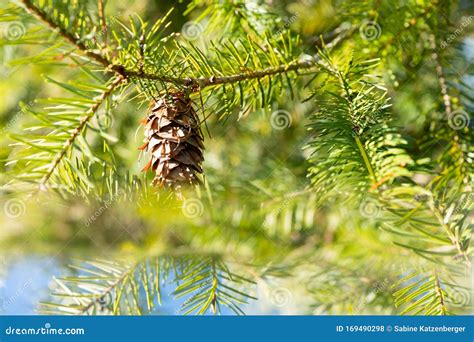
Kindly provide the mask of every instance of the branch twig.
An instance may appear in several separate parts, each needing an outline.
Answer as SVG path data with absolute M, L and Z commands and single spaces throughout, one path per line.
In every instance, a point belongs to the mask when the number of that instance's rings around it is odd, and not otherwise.
M 51 177 L 57 167 L 68 151 L 70 146 L 72 146 L 75 140 L 81 133 L 84 129 L 89 121 L 94 115 L 105 100 L 115 89 L 118 86 L 126 79 L 119 75 L 107 88 L 90 108 L 83 117 L 80 121 L 78 126 L 74 129 L 69 138 L 65 142 L 61 151 L 57 154 L 47 172 L 43 177 L 39 183 L 39 189 L 43 189 L 48 181 Z
M 452 114 L 452 104 L 451 99 L 449 95 L 446 80 L 438 51 L 436 41 L 434 34 L 431 34 L 429 40 L 430 38 L 430 43 L 432 51 L 432 58 L 435 63 L 436 71 L 437 74 L 444 105 L 447 117 L 449 118 Z
M 192 78 L 188 77 L 180 78 L 169 76 L 152 74 L 141 71 L 135 71 L 126 69 L 123 65 L 117 65 L 98 52 L 88 49 L 87 46 L 72 34 L 62 27 L 49 17 L 40 9 L 33 4 L 31 0 L 21 0 L 29 11 L 39 19 L 47 24 L 52 30 L 57 30 L 64 39 L 75 46 L 87 56 L 102 65 L 107 69 L 125 78 L 141 78 L 190 87 L 192 89 L 201 89 L 210 86 L 222 84 L 238 82 L 244 80 L 254 79 L 284 73 L 291 71 L 297 71 L 301 69 L 310 69 L 316 67 L 320 61 L 318 57 L 311 60 L 300 61 L 296 60 L 286 64 L 267 68 L 259 70 L 255 70 L 227 76 L 219 76 Z M 338 38 L 332 40 L 331 47 L 336 45 L 341 41 L 343 34 Z M 101 7 L 102 0 L 99 0 L 99 12 Z
M 105 9 L 104 0 L 98 0 L 98 7 L 99 19 L 101 27 L 102 34 L 104 39 L 104 42 L 107 43 L 107 36 L 108 32 L 105 16 Z

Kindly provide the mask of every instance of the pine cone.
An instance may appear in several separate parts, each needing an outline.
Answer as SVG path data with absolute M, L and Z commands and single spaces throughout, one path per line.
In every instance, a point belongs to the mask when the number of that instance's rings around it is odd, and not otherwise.
M 151 159 L 142 171 L 146 171 L 151 167 L 156 174 L 153 181 L 153 185 L 178 189 L 185 184 L 195 184 L 199 182 L 196 173 L 202 173 L 201 164 L 203 160 L 203 137 L 198 118 L 190 99 L 182 92 L 175 93 L 166 95 L 154 103 L 149 116 L 143 122 L 145 126 L 145 143 L 139 149 L 151 152 Z

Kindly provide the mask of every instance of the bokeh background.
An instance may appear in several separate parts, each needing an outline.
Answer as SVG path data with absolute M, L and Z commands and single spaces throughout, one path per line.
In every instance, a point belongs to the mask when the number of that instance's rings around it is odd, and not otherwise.
M 312 197 L 306 193 L 308 164 L 304 148 L 310 137 L 307 131 L 308 115 L 318 108 L 313 102 L 302 103 L 306 90 L 293 97 L 284 89 L 272 105 L 243 115 L 238 110 L 222 119 L 212 115 L 207 121 L 205 162 L 204 167 L 208 185 L 199 189 L 184 206 L 178 200 L 165 200 L 149 187 L 138 196 L 118 196 L 106 199 L 78 196 L 65 198 L 44 192 L 33 197 L 7 186 L 1 189 L 0 213 L 0 314 L 33 314 L 38 312 L 38 302 L 47 301 L 56 284 L 53 278 L 78 275 L 81 271 L 68 266 L 84 260 L 107 260 L 132 259 L 147 253 L 182 255 L 219 255 L 239 273 L 255 279 L 255 283 L 244 287 L 255 298 L 241 308 L 248 314 L 396 314 L 401 311 L 391 303 L 397 275 L 394 269 L 424 266 L 425 260 L 414 258 L 412 253 L 393 244 L 393 235 L 379 229 L 372 217 L 377 215 L 377 208 L 355 209 L 329 202 L 329 208 L 316 209 Z M 17 21 L 17 28 L 0 16 L 0 34 L 11 35 L 0 46 L 0 164 L 3 185 L 8 184 L 12 167 L 6 162 L 18 150 L 12 137 L 34 119 L 20 111 L 19 102 L 32 106 L 34 99 L 65 95 L 61 89 L 45 81 L 45 75 L 65 81 L 76 78 L 79 70 L 49 64 L 27 63 L 23 59 L 42 51 L 40 45 L 15 45 L 15 35 L 25 35 L 37 28 L 35 19 Z M 383 61 L 383 76 L 393 100 L 393 111 L 398 125 L 415 139 L 425 134 L 423 128 L 439 95 L 438 86 L 429 62 L 410 66 L 410 61 L 401 61 L 387 46 L 382 26 L 379 38 L 364 43 L 379 46 L 379 53 L 373 56 L 373 49 L 368 49 L 367 57 L 381 57 Z M 308 42 L 308 55 L 316 52 L 313 41 L 347 20 L 352 1 L 287 1 L 267 0 L 267 5 L 278 14 L 278 25 L 300 34 L 302 40 Z M 113 148 L 117 158 L 117 173 L 135 175 L 142 184 L 148 184 L 151 179 L 139 171 L 147 161 L 138 151 L 143 132 L 138 123 L 146 114 L 146 106 L 130 97 L 109 113 L 100 112 L 110 134 L 117 138 Z M 107 2 L 107 13 L 124 19 L 137 12 L 146 20 L 155 21 L 175 6 L 168 31 L 182 33 L 183 25 L 198 18 L 206 6 L 187 13 L 187 1 L 126 0 Z M 462 30 L 464 38 L 456 43 L 465 58 L 451 62 L 449 72 L 461 74 L 464 80 L 474 85 L 474 31 L 472 22 Z M 173 285 L 163 287 L 163 304 L 154 310 L 154 314 L 177 314 L 184 299 L 173 299 Z M 419 41 L 408 41 L 398 49 L 411 49 L 413 60 L 429 60 L 430 53 L 419 36 Z M 456 16 L 474 16 L 473 2 L 461 0 Z M 464 293 L 460 293 L 454 308 L 458 313 L 470 313 Z M 8 7 L 7 0 L 1 0 L 3 9 Z M 421 6 L 427 6 L 427 1 L 420 1 Z

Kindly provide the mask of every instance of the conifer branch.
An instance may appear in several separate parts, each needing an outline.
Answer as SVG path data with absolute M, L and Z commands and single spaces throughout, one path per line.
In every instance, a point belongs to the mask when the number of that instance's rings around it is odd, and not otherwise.
M 122 274 L 121 274 L 107 287 L 96 297 L 97 299 L 93 299 L 87 304 L 79 310 L 81 315 L 87 314 L 97 303 L 98 299 L 105 298 L 106 296 L 110 296 L 114 290 L 115 292 L 119 286 L 125 282 L 131 277 L 133 276 L 137 269 L 140 265 L 140 264 L 147 260 L 145 259 L 143 260 L 139 260 L 124 269 Z
M 348 105 L 347 108 L 352 121 L 357 117 L 354 112 L 354 105 L 351 93 L 354 91 L 349 88 L 348 80 L 345 79 L 341 71 L 335 70 L 333 66 L 330 66 L 331 69 L 335 71 L 335 76 L 339 79 L 340 85 L 344 92 L 343 96 L 346 101 Z M 372 183 L 372 187 L 376 186 L 378 180 L 364 146 L 358 134 L 355 134 L 355 140 L 360 153 L 363 159 L 365 166 L 370 177 Z M 353 122 L 352 123 L 355 127 L 357 123 Z
M 48 25 L 53 31 L 57 31 L 65 40 L 74 45 L 80 50 L 87 56 L 92 59 L 106 67 L 124 76 L 120 71 L 118 67 L 112 66 L 110 62 L 106 58 L 100 54 L 89 49 L 78 39 L 64 28 L 59 25 L 40 9 L 38 7 L 34 6 L 31 0 L 22 0 L 23 4 L 25 5 L 29 12 Z
M 434 61 L 435 67 L 444 107 L 447 121 L 453 120 L 453 116 L 455 113 L 453 106 L 453 100 L 450 95 L 449 92 L 448 84 L 441 60 L 435 34 L 431 34 L 429 37 L 430 47 L 432 50 L 432 60 Z M 456 129 L 448 129 L 448 139 L 458 154 L 458 156 L 456 164 L 462 167 L 470 163 L 465 160 L 467 160 L 466 152 L 463 150 L 461 138 L 462 137 Z M 468 179 L 469 175 L 465 178 Z
M 458 253 L 458 256 L 462 258 L 465 261 L 469 263 L 470 259 L 468 255 L 467 256 L 467 251 L 463 247 L 460 240 L 459 241 L 459 236 L 452 231 L 449 226 L 445 221 L 444 217 L 440 211 L 437 207 L 432 207 L 431 210 L 441 226 L 445 232 L 451 243 L 456 249 Z
M 57 167 L 65 156 L 70 147 L 71 147 L 76 139 L 83 131 L 89 121 L 95 114 L 102 104 L 121 83 L 125 80 L 122 76 L 118 76 L 97 99 L 95 103 L 91 106 L 84 116 L 79 122 L 79 124 L 73 131 L 69 139 L 65 141 L 62 150 L 57 154 L 47 172 L 43 177 L 39 183 L 39 188 L 42 189 L 46 184 L 54 172 Z
M 308 69 L 316 66 L 316 63 L 313 61 L 295 61 L 286 65 L 282 65 L 275 67 L 271 67 L 261 70 L 256 70 L 238 74 L 226 76 L 205 78 L 206 77 L 196 78 L 188 78 L 184 79 L 185 85 L 194 86 L 198 86 L 201 88 L 203 88 L 214 85 L 230 83 L 235 83 L 240 81 L 265 77 L 288 72 L 291 71 L 297 71 L 300 69 Z
M 441 315 L 446 315 L 448 314 L 447 309 L 445 303 L 445 295 L 443 291 L 439 277 L 435 269 L 433 272 L 434 282 L 435 280 L 435 286 L 436 296 L 438 300 L 439 308 Z
M 105 17 L 105 7 L 104 0 L 98 0 L 98 9 L 99 19 L 102 31 L 102 33 L 104 36 L 104 40 L 106 43 L 107 39 L 107 34 L 108 32 L 107 25 Z
M 447 84 L 442 65 L 441 66 L 440 58 L 437 47 L 436 38 L 432 33 L 429 39 L 430 39 L 430 43 L 432 51 L 432 58 L 435 63 L 436 71 L 438 78 L 439 85 L 440 87 L 446 114 L 449 118 L 452 114 L 452 103 L 451 98 L 448 92 Z
M 321 36 L 316 40 L 310 30 L 302 29 L 302 37 L 292 34 L 290 24 L 301 14 L 300 22 L 306 21 L 306 4 L 285 24 L 280 20 L 285 12 L 276 13 L 263 3 L 253 10 L 240 0 L 227 6 L 218 0 L 190 0 L 190 9 L 204 7 L 196 22 L 206 23 L 195 38 L 170 31 L 169 13 L 150 23 L 137 14 L 127 22 L 109 15 L 108 0 L 20 0 L 24 8 L 11 6 L 11 15 L 24 21 L 23 8 L 36 18 L 39 25 L 28 29 L 22 38 L 4 44 L 37 44 L 46 50 L 11 63 L 70 66 L 74 78 L 62 83 L 49 74 L 46 79 L 74 96 L 38 99 L 35 106 L 21 105 L 22 112 L 34 116 L 21 133 L 11 135 L 14 141 L 7 167 L 18 184 L 86 198 L 92 194 L 108 200 L 122 197 L 130 202 L 119 201 L 95 226 L 107 225 L 116 214 L 134 217 L 127 209 L 131 202 L 145 207 L 137 218 L 137 229 L 160 235 L 150 249 L 141 249 L 133 262 L 81 261 L 78 273 L 58 278 L 52 302 L 42 304 L 45 313 L 102 314 L 150 314 L 161 301 L 161 284 L 176 287 L 170 295 L 182 301 L 182 314 L 226 313 L 227 308 L 240 315 L 251 296 L 254 281 L 301 275 L 301 279 L 322 286 L 314 292 L 316 305 L 339 314 L 356 303 L 368 313 L 394 312 L 385 306 L 394 286 L 394 305 L 404 314 L 439 314 L 466 313 L 454 291 L 469 283 L 463 269 L 470 266 L 472 167 L 472 124 L 452 128 L 455 114 L 465 108 L 468 122 L 472 116 L 472 86 L 451 73 L 447 65 L 459 66 L 450 51 L 456 46 L 441 41 L 450 26 L 434 29 L 441 14 L 448 13 L 449 2 L 419 5 L 375 1 L 342 2 L 317 29 Z M 161 177 L 176 164 L 201 167 L 203 145 L 198 154 L 190 142 L 203 143 L 195 130 L 211 115 L 219 119 L 209 125 L 219 140 L 212 144 L 210 154 L 224 162 L 214 163 L 198 197 L 185 201 L 186 190 L 175 190 L 178 202 L 160 191 L 156 197 L 147 186 L 148 176 L 138 177 L 130 166 L 137 149 L 128 149 L 132 142 L 131 124 L 144 104 L 151 101 L 145 127 L 146 146 L 153 155 L 151 163 L 164 161 L 155 171 Z M 220 126 L 220 121 L 234 115 L 241 119 L 272 107 L 271 130 L 252 121 L 237 128 Z M 287 169 L 281 163 L 288 150 L 301 145 L 305 119 L 309 119 L 308 153 L 292 156 Z M 247 280 L 227 267 L 226 254 L 250 256 L 244 269 L 252 278 Z M 275 134 L 274 114 L 289 111 L 285 134 Z M 114 123 L 99 120 L 110 118 L 110 108 L 127 99 L 130 104 Z M 425 96 L 433 106 L 418 102 L 419 85 L 427 79 L 436 81 Z M 385 243 L 373 226 L 394 235 L 393 245 Z M 267 255 L 275 265 L 253 270 L 252 261 L 266 261 Z M 351 270 L 369 266 L 374 277 L 360 277 Z M 133 99 L 118 96 L 134 81 Z M 86 223 L 88 227 L 110 204 L 102 205 Z M 172 222 L 174 227 L 156 226 L 156 216 Z M 424 67 L 427 59 L 434 63 L 425 75 L 413 73 Z M 434 107 L 437 113 L 419 119 L 411 113 L 424 113 Z M 203 118 L 194 113 L 198 96 Z M 231 138 L 239 143 L 227 150 L 226 142 Z M 237 171 L 227 172 L 225 162 L 230 161 Z M 313 270 L 326 277 L 313 282 Z M 403 266 L 387 274 L 388 264 Z M 310 185 L 301 175 L 309 168 Z M 299 56 L 310 51 L 312 56 L 303 60 Z M 390 80 L 386 88 L 380 75 Z M 380 64 L 367 56 L 381 57 Z M 275 160 L 266 151 L 272 148 Z M 257 127 L 260 138 L 253 139 Z M 405 268 L 416 265 L 412 273 Z
M 296 60 L 289 63 L 263 69 L 250 71 L 232 75 L 224 76 L 201 77 L 197 78 L 187 77 L 181 78 L 147 73 L 143 71 L 135 71 L 127 69 L 122 65 L 115 64 L 97 51 L 92 51 L 82 42 L 71 33 L 53 20 L 39 8 L 34 5 L 31 0 L 22 0 L 23 3 L 30 12 L 39 19 L 47 24 L 51 29 L 56 31 L 67 41 L 75 46 L 87 56 L 103 66 L 108 70 L 112 71 L 125 78 L 140 78 L 188 87 L 193 91 L 197 91 L 206 87 L 222 84 L 234 83 L 245 80 L 258 79 L 274 75 L 286 73 L 292 71 L 305 70 L 313 68 L 317 66 L 320 60 L 318 56 L 310 60 Z M 349 34 L 341 34 L 327 45 L 328 49 L 340 43 L 342 39 L 351 35 Z
M 448 296 L 447 291 L 448 284 L 441 278 L 436 269 L 430 269 L 425 271 L 421 270 L 410 272 L 400 278 L 400 280 L 393 286 L 396 290 L 393 294 L 396 306 L 403 308 L 400 314 L 405 314 L 416 315 L 420 314 L 429 315 L 447 315 L 451 313 L 447 305 L 447 300 Z
M 377 184 L 377 179 L 374 171 L 366 152 L 364 147 L 359 137 L 355 135 L 355 140 L 357 145 L 359 149 L 359 151 L 364 161 L 365 165 L 374 185 Z

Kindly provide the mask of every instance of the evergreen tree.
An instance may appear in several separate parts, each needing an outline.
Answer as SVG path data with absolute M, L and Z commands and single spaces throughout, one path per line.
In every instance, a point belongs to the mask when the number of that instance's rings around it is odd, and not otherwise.
M 29 70 L 44 72 L 44 84 L 13 84 L 24 89 L 21 120 L 6 116 L 2 190 L 7 201 L 18 200 L 28 209 L 44 199 L 68 206 L 82 201 L 89 213 L 69 225 L 82 225 L 70 235 L 105 240 L 120 255 L 112 261 L 102 258 L 77 261 L 70 267 L 78 273 L 55 279 L 52 298 L 39 305 L 42 313 L 87 314 L 142 314 L 154 311 L 161 302 L 163 284 L 174 286 L 173 296 L 184 299 L 182 314 L 225 313 L 223 307 L 242 315 L 249 302 L 266 295 L 278 306 L 301 294 L 306 301 L 303 313 L 398 313 L 436 315 L 467 313 L 471 307 L 471 232 L 474 220 L 473 43 L 474 9 L 466 2 L 442 0 L 287 1 L 197 0 L 172 5 L 152 1 L 146 14 L 122 13 L 119 4 L 98 0 L 21 0 L 2 5 L 0 19 L 5 28 L 1 43 L 6 80 Z M 106 225 L 120 225 L 129 218 L 127 247 L 104 232 Z M 62 219 L 56 208 L 52 210 L 55 225 Z M 15 59 L 6 58 L 13 46 Z

